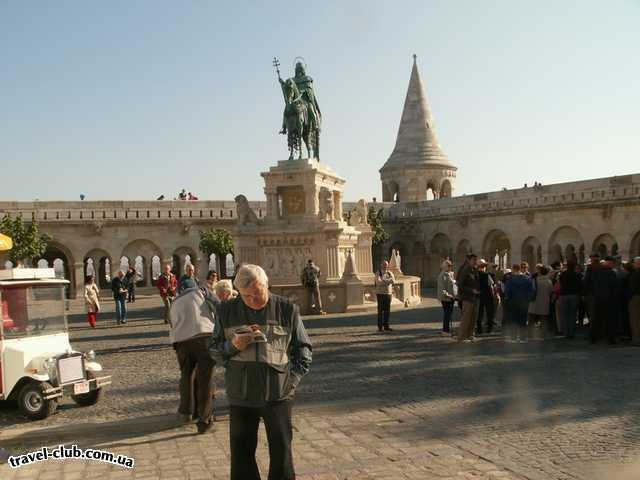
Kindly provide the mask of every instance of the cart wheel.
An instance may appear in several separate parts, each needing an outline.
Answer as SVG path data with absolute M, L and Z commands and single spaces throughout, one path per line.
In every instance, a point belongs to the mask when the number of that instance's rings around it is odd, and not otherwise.
M 29 418 L 35 420 L 44 419 L 55 412 L 58 404 L 56 399 L 45 399 L 43 391 L 53 387 L 47 382 L 35 383 L 37 382 L 30 382 L 23 386 L 18 395 L 18 405 L 23 414 Z
M 71 397 L 76 404 L 83 406 L 90 406 L 96 404 L 102 395 L 102 388 L 95 389 L 97 390 L 92 390 L 87 393 L 75 395 L 71 395 Z M 87 370 L 87 379 L 90 380 L 97 378 L 94 372 L 88 371 Z

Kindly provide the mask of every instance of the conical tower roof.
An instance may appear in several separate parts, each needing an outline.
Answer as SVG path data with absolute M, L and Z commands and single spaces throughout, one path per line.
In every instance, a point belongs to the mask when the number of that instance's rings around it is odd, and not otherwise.
M 442 166 L 450 168 L 455 168 L 443 151 L 436 135 L 433 118 L 423 83 L 417 66 L 416 55 L 413 55 L 413 65 L 407 93 L 399 128 L 395 147 L 391 155 L 380 171 L 408 166 Z

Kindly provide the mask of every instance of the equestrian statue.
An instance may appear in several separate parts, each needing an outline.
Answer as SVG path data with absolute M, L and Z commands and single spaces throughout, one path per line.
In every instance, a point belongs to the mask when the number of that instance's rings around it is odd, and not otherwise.
M 302 159 L 302 143 L 304 142 L 307 152 L 308 158 L 314 158 L 319 161 L 319 152 L 321 117 L 320 109 L 315 94 L 312 77 L 307 75 L 305 65 L 298 56 L 295 66 L 295 76 L 286 80 L 281 79 L 279 68 L 280 62 L 274 57 L 273 65 L 276 69 L 280 85 L 284 96 L 285 106 L 283 115 L 282 128 L 279 133 L 287 135 L 287 141 L 290 154 L 288 160 L 293 160 L 295 153 L 298 152 L 298 159 Z

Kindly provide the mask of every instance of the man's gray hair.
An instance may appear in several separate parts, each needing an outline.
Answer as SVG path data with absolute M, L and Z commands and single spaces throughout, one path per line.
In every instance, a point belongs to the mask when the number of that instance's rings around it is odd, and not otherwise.
M 263 268 L 257 265 L 251 264 L 245 264 L 239 268 L 234 281 L 235 286 L 239 289 L 245 289 L 247 288 L 256 281 L 264 286 L 268 286 L 268 278 Z
M 634 263 L 640 262 L 640 256 L 636 256 L 634 259 Z

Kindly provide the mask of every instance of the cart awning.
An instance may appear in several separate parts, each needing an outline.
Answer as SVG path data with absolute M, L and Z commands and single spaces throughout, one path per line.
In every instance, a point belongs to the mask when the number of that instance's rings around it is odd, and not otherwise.
M 5 235 L 1 234 L 0 235 L 0 251 L 6 251 L 10 250 L 13 246 L 13 243 L 11 238 Z

